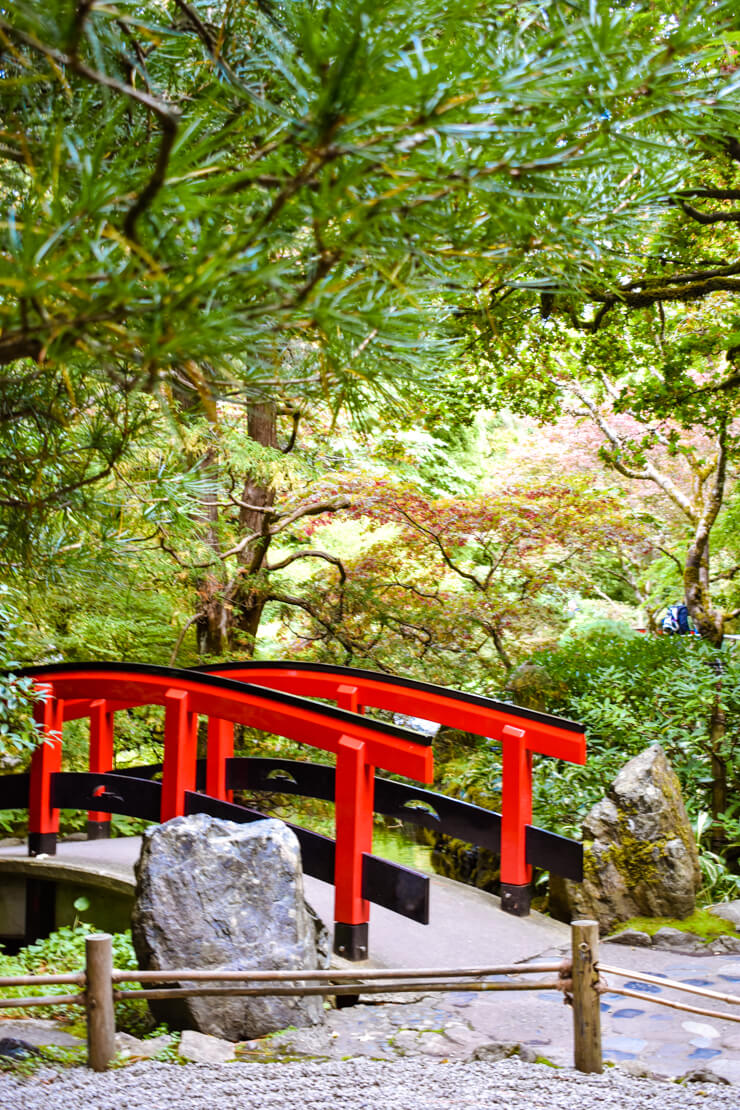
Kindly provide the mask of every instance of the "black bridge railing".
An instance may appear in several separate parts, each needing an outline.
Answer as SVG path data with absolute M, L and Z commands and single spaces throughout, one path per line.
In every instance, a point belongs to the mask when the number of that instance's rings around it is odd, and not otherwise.
M 431 791 L 377 776 L 374 781 L 374 812 L 499 853 L 501 844 L 501 816 L 496 812 Z M 161 784 L 155 779 L 162 771 L 162 764 L 149 764 L 105 773 L 85 772 L 57 772 L 52 777 L 53 806 L 62 809 L 94 810 L 157 822 L 161 812 Z M 291 760 L 256 757 L 234 757 L 227 761 L 226 780 L 229 790 L 268 791 L 335 802 L 335 769 L 330 765 Z M 425 925 L 429 919 L 429 877 L 399 865 L 364 852 L 363 856 L 362 897 Z M 583 849 L 580 843 L 530 825 L 526 827 L 526 863 L 579 882 L 583 876 Z M 305 873 L 329 883 L 334 882 L 335 840 L 286 821 L 300 842 Z M 206 769 L 205 760 L 198 760 L 196 792 L 187 792 L 187 813 L 207 813 L 242 824 L 265 818 L 258 810 L 204 795 Z M 0 809 L 28 807 L 29 774 L 0 775 Z

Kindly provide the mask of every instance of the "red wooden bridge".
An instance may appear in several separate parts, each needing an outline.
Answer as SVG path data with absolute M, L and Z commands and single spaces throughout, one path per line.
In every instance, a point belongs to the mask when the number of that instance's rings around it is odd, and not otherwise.
M 0 808 L 29 807 L 29 855 L 55 854 L 60 808 L 87 809 L 89 838 L 108 836 L 112 812 L 159 822 L 200 811 L 240 822 L 258 820 L 264 815 L 233 802 L 233 791 L 268 789 L 334 801 L 336 840 L 296 826 L 305 872 L 335 885 L 335 950 L 351 959 L 364 959 L 368 952 L 369 902 L 375 902 L 417 921 L 428 923 L 428 881 L 425 876 L 372 855 L 373 812 L 390 815 L 501 853 L 501 908 L 518 915 L 528 914 L 533 865 L 579 880 L 582 876 L 582 845 L 532 826 L 532 753 L 584 764 L 586 757 L 584 727 L 570 721 L 460 691 L 363 670 L 316 664 L 256 662 L 187 670 L 128 663 L 53 664 L 24 670 L 44 694 L 36 715 L 45 737 L 34 753 L 29 773 L 0 776 Z M 374 774 L 377 769 L 426 784 L 434 778 L 431 739 L 411 730 L 363 714 L 367 707 L 430 720 L 493 739 L 502 745 L 502 814 Z M 144 705 L 165 706 L 164 763 L 114 771 L 114 713 Z M 337 764 L 234 757 L 234 724 L 258 728 L 334 754 Z M 90 719 L 89 772 L 62 772 L 64 722 L 82 718 Z M 207 756 L 198 760 L 197 731 L 199 716 L 207 718 Z

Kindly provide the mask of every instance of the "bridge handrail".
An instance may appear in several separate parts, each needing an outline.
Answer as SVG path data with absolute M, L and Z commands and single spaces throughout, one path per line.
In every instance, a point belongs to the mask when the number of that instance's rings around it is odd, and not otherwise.
M 218 673 L 196 668 L 174 668 L 151 664 L 129 663 L 90 662 L 45 664 L 20 669 L 12 672 L 20 677 L 29 677 L 43 684 L 52 682 L 56 688 L 73 691 L 75 683 L 88 684 L 90 675 L 103 676 L 122 684 L 128 681 L 133 688 L 137 679 L 151 678 L 161 680 L 148 688 L 146 700 L 134 698 L 107 698 L 122 709 L 144 704 L 163 703 L 166 691 L 185 682 L 207 689 L 220 690 L 242 697 L 247 686 L 251 687 L 253 696 L 297 710 L 302 714 L 308 711 L 316 712 L 331 722 L 371 731 L 379 736 L 392 736 L 416 746 L 431 747 L 432 739 L 417 732 L 392 723 L 383 722 L 364 717 L 358 722 L 358 714 L 338 706 L 330 706 L 299 695 L 226 676 Z M 62 694 L 60 699 L 64 701 L 64 720 L 78 719 L 89 716 L 89 706 L 99 695 L 88 697 Z
M 360 706 L 371 707 L 429 720 L 500 741 L 502 728 L 519 725 L 526 733 L 526 747 L 530 751 L 579 763 L 585 762 L 585 726 L 566 718 L 514 705 L 485 696 L 407 678 L 356 668 L 328 664 L 250 661 L 193 668 L 198 672 L 224 676 L 233 675 L 244 681 L 256 681 L 273 689 L 290 688 L 304 693 L 311 689 L 314 695 L 335 698 L 342 690 Z

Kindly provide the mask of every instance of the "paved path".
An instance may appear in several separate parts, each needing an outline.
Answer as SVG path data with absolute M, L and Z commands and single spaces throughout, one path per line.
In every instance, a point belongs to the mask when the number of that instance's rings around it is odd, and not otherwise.
M 435 995 L 377 997 L 366 1004 L 332 1012 L 324 1029 L 290 1032 L 265 1044 L 249 1043 L 241 1050 L 247 1059 L 306 1056 L 337 1060 L 349 1056 L 367 1056 L 382 1060 L 414 1055 L 453 1060 L 500 1051 L 484 1047 L 503 1043 L 519 1043 L 529 1057 L 542 1056 L 559 1065 L 572 1066 L 572 1015 L 559 992 L 545 991 L 478 994 L 464 991 Z M 431 925 L 423 927 L 373 905 L 371 913 L 369 967 L 475 966 L 558 958 L 569 951 L 569 928 L 537 913 L 523 920 L 501 913 L 496 897 L 440 877 L 431 878 Z M 611 986 L 628 986 L 640 993 L 639 1000 L 606 993 L 602 1000 L 602 1031 L 605 1060 L 674 1077 L 705 1066 L 740 1086 L 740 1024 L 668 1009 L 655 1003 L 654 998 L 673 994 L 666 988 L 606 977 Z M 601 962 L 698 985 L 706 985 L 740 997 L 740 955 L 691 955 L 648 948 L 633 948 L 607 942 L 601 945 Z M 59 844 L 58 862 L 78 872 L 87 868 L 104 870 L 123 882 L 133 882 L 133 864 L 139 852 L 138 838 Z M 332 921 L 333 888 L 310 878 L 306 880 L 307 896 L 324 920 Z M 24 857 L 25 847 L 1 850 L 0 859 Z M 721 1012 L 722 1007 L 696 998 L 699 1005 Z M 49 867 L 52 861 L 39 859 L 37 867 Z M 740 1005 L 732 1011 L 740 1017 Z

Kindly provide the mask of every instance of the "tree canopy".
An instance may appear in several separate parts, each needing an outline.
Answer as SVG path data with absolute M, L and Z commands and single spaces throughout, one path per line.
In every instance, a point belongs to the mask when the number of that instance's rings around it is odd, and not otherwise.
M 410 375 L 423 381 L 450 351 L 447 323 L 465 297 L 526 272 L 527 280 L 561 280 L 582 288 L 611 252 L 621 252 L 650 222 L 655 201 L 684 186 L 701 152 L 720 148 L 734 128 L 733 76 L 723 71 L 733 26 L 732 3 L 701 2 L 677 18 L 670 4 L 484 4 L 475 0 L 313 3 L 70 2 L 21 3 L 0 10 L 0 84 L 5 120 L 0 141 L 0 182 L 6 211 L 1 240 L 0 361 L 5 368 L 6 420 L 52 429 L 64 418 L 70 428 L 89 405 L 91 388 L 152 392 L 168 401 L 174 392 L 230 394 L 292 392 L 357 403 L 369 384 L 402 391 Z M 128 412 L 104 423 L 116 433 L 82 427 L 77 473 L 90 477 L 90 454 L 109 461 L 136 425 Z M 34 477 L 15 467 L 16 494 L 33 502 Z M 67 474 L 35 497 L 65 496 Z

